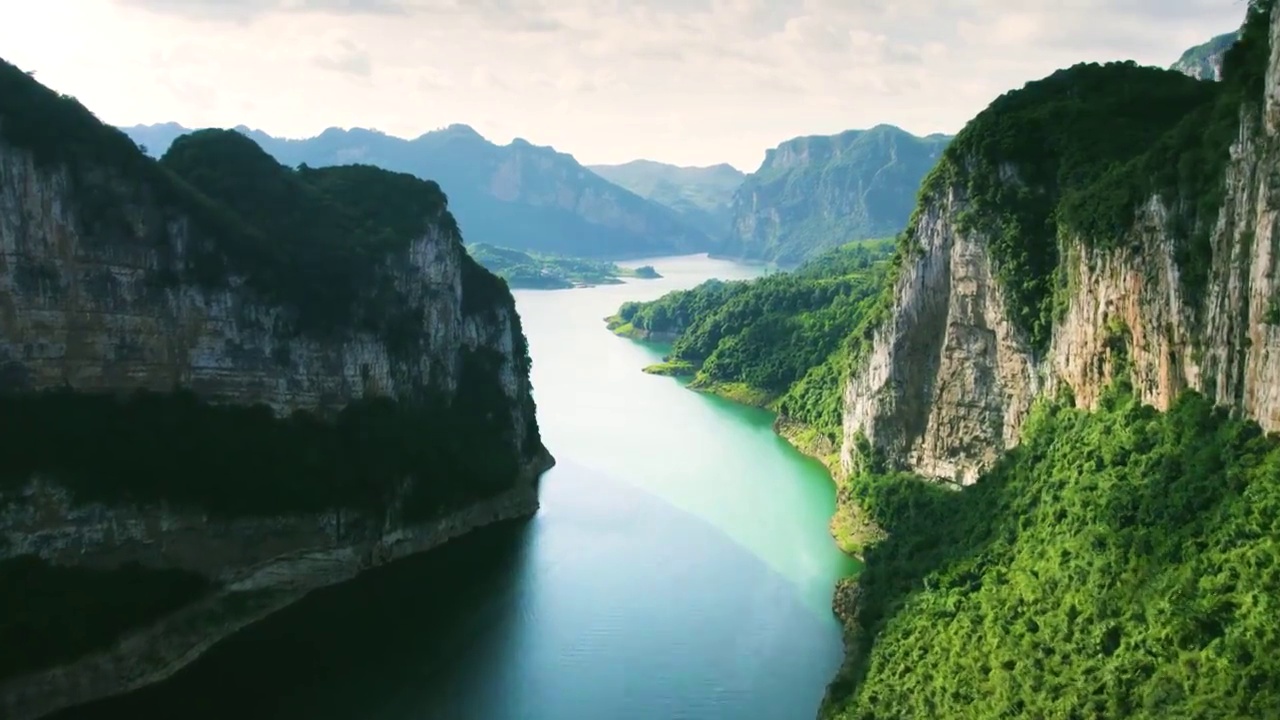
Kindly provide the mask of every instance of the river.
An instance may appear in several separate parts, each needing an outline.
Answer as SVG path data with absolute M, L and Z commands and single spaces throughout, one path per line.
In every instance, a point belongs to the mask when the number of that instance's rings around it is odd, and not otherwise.
M 492 529 L 318 593 L 223 643 L 167 683 L 60 715 L 65 718 L 289 718 L 322 720 L 811 720 L 840 659 L 839 627 L 829 611 L 832 586 L 855 565 L 837 551 L 825 528 L 834 504 L 832 484 L 820 465 L 796 452 L 771 432 L 769 414 L 689 391 L 674 379 L 642 374 L 640 368 L 661 358 L 661 350 L 613 336 L 601 321 L 624 301 L 651 299 L 712 277 L 742 279 L 758 270 L 695 256 L 635 261 L 655 266 L 664 278 L 583 289 L 515 292 L 533 358 L 532 380 L 544 442 L 559 461 L 541 480 L 541 511 L 531 520 Z

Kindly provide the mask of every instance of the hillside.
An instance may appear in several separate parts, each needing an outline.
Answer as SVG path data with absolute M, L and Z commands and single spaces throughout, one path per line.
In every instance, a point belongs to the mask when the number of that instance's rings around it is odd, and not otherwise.
M 1270 1 L 1253 3 L 1241 39 L 1225 56 L 1221 84 L 1125 63 L 1076 66 L 1000 97 L 963 129 L 927 181 L 903 244 L 908 255 L 892 288 L 892 307 L 844 388 L 843 503 L 889 534 L 865 547 L 866 572 L 836 597 L 849 632 L 846 668 L 830 691 L 825 716 L 846 719 L 931 717 L 1269 717 L 1280 714 L 1280 679 L 1272 623 L 1280 548 L 1271 529 L 1280 515 L 1280 369 L 1275 174 L 1274 43 L 1280 27 Z M 951 493 L 916 477 L 965 486 Z
M 747 176 L 733 197 L 731 230 L 717 254 L 735 258 L 766 261 L 785 266 L 794 265 L 847 242 L 895 235 L 907 225 L 921 181 L 938 159 L 950 138 L 937 135 L 919 138 L 891 125 L 880 125 L 868 130 L 852 130 L 837 135 L 794 138 L 768 151 L 760 169 Z
M 1170 68 L 1196 79 L 1218 81 L 1222 79 L 1222 66 L 1223 56 L 1239 37 L 1239 31 L 1217 35 L 1207 42 L 1188 49 Z
M 179 138 L 158 163 L 79 104 L 0 60 L 0 438 L 0 609 L 0 717 L 25 720 L 163 680 L 204 653 L 213 643 L 323 587 L 491 523 L 535 513 L 537 477 L 553 462 L 541 443 L 530 386 L 528 348 L 507 285 L 469 258 L 439 185 L 365 166 L 294 170 L 280 165 L 250 139 L 234 131 L 204 131 Z
M 580 165 L 572 156 L 519 139 L 503 146 L 491 143 L 467 125 L 452 125 L 408 141 L 371 130 L 330 128 L 314 138 L 300 140 L 277 138 L 249 128 L 237 128 L 284 165 L 320 167 L 360 163 L 437 182 L 449 197 L 450 209 L 470 241 L 522 250 L 594 258 L 619 259 L 708 250 L 710 241 L 704 232 L 686 223 L 676 211 L 615 185 Z M 173 123 L 123 128 L 126 133 L 154 155 L 162 155 L 178 136 L 191 131 Z
M 1256 718 L 1280 716 L 1280 642 L 1273 630 L 1280 581 L 1280 263 L 1277 78 L 1280 19 L 1272 0 L 1253 1 L 1240 40 L 1225 54 L 1220 84 L 1129 63 L 1081 64 L 1004 94 L 964 127 L 922 185 L 918 204 L 865 314 L 841 324 L 846 369 L 821 396 L 833 409 L 825 422 L 776 400 L 777 430 L 833 467 L 838 488 L 837 539 L 866 562 L 862 574 L 841 584 L 832 605 L 846 627 L 846 660 L 825 701 L 822 717 L 843 720 L 1039 717 L 1174 718 Z M 632 321 L 670 328 L 676 349 L 693 342 L 700 323 L 780 278 L 771 277 L 725 292 L 670 297 L 625 311 Z M 776 324 L 765 308 L 707 328 L 733 329 L 712 341 L 716 351 L 739 359 L 735 377 L 757 377 L 797 344 L 788 333 L 750 353 L 734 353 L 736 343 Z M 823 447 L 808 442 L 838 418 L 835 440 Z
M 731 217 L 731 203 L 735 192 L 746 177 L 744 173 L 726 164 L 704 167 L 682 167 L 646 160 L 637 160 L 619 165 L 593 165 L 588 168 L 608 180 L 637 194 L 670 208 L 679 214 L 688 224 L 699 229 L 715 241 L 720 241 L 729 232 Z

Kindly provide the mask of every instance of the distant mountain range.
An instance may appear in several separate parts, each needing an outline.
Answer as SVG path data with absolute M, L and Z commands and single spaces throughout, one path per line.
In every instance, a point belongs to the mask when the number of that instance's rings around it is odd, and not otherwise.
M 505 146 L 495 145 L 467 125 L 453 125 L 408 141 L 372 130 L 331 128 L 312 138 L 300 140 L 278 138 L 243 126 L 236 127 L 284 165 L 317 167 L 361 163 L 433 180 L 441 185 L 468 243 L 480 242 L 523 250 L 612 259 L 708 251 L 713 246 L 707 233 L 684 219 L 678 211 L 616 185 L 579 164 L 572 156 L 518 139 Z M 175 139 L 192 129 L 173 123 L 120 128 L 155 157 L 163 154 Z
M 318 167 L 362 163 L 437 181 L 444 190 L 467 241 L 526 251 L 598 259 L 614 259 L 709 251 L 722 256 L 792 265 L 849 241 L 894 235 L 906 226 L 920 182 L 951 138 L 940 135 L 918 137 L 889 124 L 832 135 L 793 138 L 768 151 L 761 167 L 749 176 L 727 164 L 686 168 L 642 159 L 619 165 L 582 166 L 571 156 L 518 139 L 500 147 L 466 125 L 457 124 L 408 140 L 365 129 L 329 129 L 310 139 L 282 139 L 242 126 L 236 128 L 285 165 Z M 174 123 L 121 128 L 156 157 L 190 129 Z
M 687 222 L 716 240 L 721 240 L 728 233 L 731 222 L 731 204 L 734 193 L 747 175 L 726 163 L 707 167 L 683 167 L 647 160 L 636 160 L 628 163 L 617 165 L 591 165 L 587 167 L 605 178 L 635 193 L 673 209 Z
M 850 241 L 892 236 L 904 229 L 912 212 L 921 181 L 936 162 L 952 137 L 943 135 L 919 137 L 891 125 L 879 125 L 867 130 L 850 130 L 837 135 L 798 137 L 769 150 L 760 169 L 746 177 L 731 201 L 731 232 L 718 253 L 730 257 L 767 261 L 791 266 Z
M 1188 49 L 1170 68 L 1201 80 L 1221 80 L 1223 56 L 1239 37 L 1239 30 L 1216 36 L 1207 42 Z

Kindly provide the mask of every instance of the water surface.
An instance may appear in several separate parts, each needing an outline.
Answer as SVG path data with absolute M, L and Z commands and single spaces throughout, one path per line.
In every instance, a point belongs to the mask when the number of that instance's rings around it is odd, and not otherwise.
M 601 320 L 625 300 L 653 298 L 714 276 L 727 279 L 753 276 L 757 270 L 701 257 L 647 259 L 665 278 L 589 289 L 515 292 L 533 357 L 533 386 L 544 440 L 560 463 L 542 479 L 540 512 L 534 519 L 485 531 L 311 597 L 222 644 L 167 684 L 65 714 L 65 718 L 232 718 L 534 720 L 779 720 L 812 718 L 840 658 L 839 629 L 829 610 L 832 583 L 854 567 L 834 546 L 825 529 L 834 504 L 830 480 L 817 463 L 801 456 L 771 432 L 769 414 L 689 391 L 676 380 L 638 372 L 661 356 L 659 350 L 611 335 Z

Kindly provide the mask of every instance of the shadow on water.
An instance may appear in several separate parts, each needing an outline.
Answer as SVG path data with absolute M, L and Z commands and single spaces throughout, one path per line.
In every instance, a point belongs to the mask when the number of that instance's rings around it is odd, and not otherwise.
M 813 717 L 823 689 L 811 679 L 831 676 L 840 657 L 829 618 L 816 615 L 798 599 L 791 583 L 707 524 L 640 490 L 570 464 L 544 477 L 542 510 L 533 520 L 488 528 L 427 554 L 370 572 L 355 581 L 321 591 L 224 642 L 171 680 L 153 687 L 57 715 L 58 720 L 217 718 L 564 720 L 684 718 L 703 720 L 781 720 Z
M 502 635 L 516 609 L 516 589 L 528 549 L 529 521 L 514 521 L 477 532 L 434 551 L 368 572 L 355 581 L 316 591 L 300 602 L 227 639 L 169 681 L 120 698 L 114 698 L 53 716 L 60 719 L 111 717 L 157 718 L 308 717 L 357 718 L 388 707 L 407 689 L 418 687 L 426 677 L 443 687 L 465 689 L 466 678 L 451 677 L 452 662 L 460 655 L 477 650 L 487 636 Z

